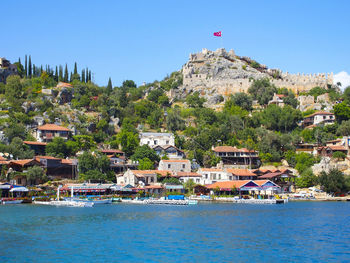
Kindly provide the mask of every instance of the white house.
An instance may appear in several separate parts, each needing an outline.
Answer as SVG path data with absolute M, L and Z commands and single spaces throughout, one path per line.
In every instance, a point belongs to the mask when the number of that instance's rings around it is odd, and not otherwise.
M 70 136 L 71 136 L 72 132 L 71 130 L 65 127 L 54 124 L 44 124 L 46 125 L 39 126 L 36 131 L 36 138 L 38 142 L 50 142 L 56 137 L 60 137 L 67 141 Z
M 191 164 L 189 160 L 183 159 L 185 160 L 161 160 L 159 163 L 158 170 L 169 170 L 173 172 L 191 172 Z
M 335 121 L 335 116 L 333 113 L 321 111 L 319 111 L 305 117 L 303 121 L 304 127 L 307 127 L 313 125 L 317 125 L 315 126 L 322 124 L 326 125 L 329 124 L 333 124 Z
M 117 184 L 125 185 L 129 184 L 133 186 L 144 185 L 142 186 L 152 185 L 156 183 L 157 183 L 157 177 L 158 175 L 163 176 L 167 176 L 167 175 L 171 176 L 173 175 L 171 171 L 151 170 L 128 170 L 121 176 L 117 177 Z
M 233 178 L 232 174 L 228 173 L 225 171 L 221 169 L 213 168 L 200 168 L 198 171 L 198 173 L 202 176 L 201 180 L 201 184 L 212 184 L 219 181 L 229 181 L 233 180 Z
M 160 133 L 148 132 L 144 132 L 140 134 L 140 145 L 147 145 L 153 148 L 156 146 L 164 146 L 168 145 L 175 146 L 175 139 L 173 134 L 171 133 Z
M 202 180 L 202 175 L 198 173 L 194 172 L 177 172 L 176 175 L 180 182 L 185 183 L 189 180 L 191 180 L 192 179 L 194 183 L 199 184 L 201 184 Z

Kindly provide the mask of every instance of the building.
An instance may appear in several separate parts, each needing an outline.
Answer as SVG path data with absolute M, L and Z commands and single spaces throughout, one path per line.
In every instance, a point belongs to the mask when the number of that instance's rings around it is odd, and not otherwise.
M 261 163 L 258 154 L 259 153 L 254 150 L 249 150 L 245 148 L 238 149 L 238 148 L 230 146 L 218 146 L 214 148 L 213 147 L 213 151 L 216 155 L 216 156 L 220 157 L 222 162 L 225 167 L 238 168 L 257 168 L 259 167 Z
M 198 173 L 194 172 L 177 172 L 175 176 L 179 179 L 180 182 L 185 183 L 190 180 L 193 180 L 194 183 L 199 184 L 201 183 L 202 179 L 202 175 Z
M 37 156 L 36 155 L 35 160 L 41 163 L 42 167 L 45 168 L 47 176 L 51 179 L 76 179 L 78 176 L 77 168 L 78 162 L 76 159 L 63 159 L 50 156 Z
M 257 175 L 251 171 L 247 169 L 226 169 L 226 171 L 229 175 L 229 178 L 232 178 L 231 180 L 253 180 L 257 179 Z M 231 177 L 230 175 L 231 175 L 233 176 Z
M 191 164 L 189 160 L 160 160 L 158 168 L 158 170 L 168 170 L 174 172 L 172 173 L 181 172 L 191 172 Z
M 24 141 L 22 142 L 30 148 L 30 149 L 34 151 L 35 155 L 45 155 L 46 147 L 47 143 L 41 142 L 28 141 Z
M 303 121 L 303 126 L 306 127 L 313 125 L 317 126 L 320 125 L 324 125 L 333 124 L 335 121 L 335 116 L 333 113 L 321 111 L 319 111 L 305 117 Z
M 202 176 L 201 183 L 202 184 L 207 185 L 212 184 L 219 181 L 226 181 L 233 180 L 233 177 L 231 173 L 230 176 L 227 172 L 222 169 L 212 168 L 200 168 L 198 171 L 198 173 Z
M 314 154 L 314 151 L 317 146 L 316 144 L 306 143 L 301 143 L 296 145 L 296 152 L 299 153 L 303 152 L 306 153 L 310 154 Z
M 20 185 L 24 186 L 31 185 L 36 185 L 40 183 L 40 179 L 29 179 L 26 177 L 26 173 L 29 167 L 37 166 L 42 167 L 42 164 L 38 161 L 34 159 L 24 159 L 22 160 L 15 160 L 9 161 L 7 165 L 9 169 L 8 168 L 8 173 L 10 173 L 11 178 L 10 183 L 16 185 Z
M 144 132 L 140 134 L 140 145 L 147 145 L 153 148 L 156 146 L 166 146 L 168 145 L 175 146 L 175 138 L 173 134 L 171 133 L 160 133 L 148 132 Z
M 268 104 L 274 104 L 278 106 L 283 107 L 284 105 L 283 97 L 284 99 L 285 95 L 281 94 L 278 94 L 274 93 L 272 100 L 269 101 Z
M 173 172 L 166 170 L 127 170 L 123 175 L 117 176 L 117 184 L 123 184 L 121 185 L 129 184 L 133 186 L 144 186 L 151 185 L 157 183 L 157 176 L 163 176 L 161 177 L 169 176 L 173 176 Z
M 0 82 L 6 83 L 6 80 L 8 76 L 15 74 L 17 74 L 17 66 L 13 64 L 9 63 L 11 62 L 5 58 L 0 58 Z
M 68 140 L 71 135 L 72 135 L 72 131 L 69 129 L 65 127 L 54 124 L 44 124 L 46 125 L 39 126 L 36 130 L 36 137 L 37 141 L 42 142 L 50 142 L 56 137 L 60 137 L 64 139 L 64 140 Z
M 282 192 L 291 192 L 295 184 L 295 179 L 296 177 L 291 170 L 287 169 L 258 169 L 253 172 L 257 175 L 258 175 L 258 180 L 269 180 L 281 187 Z
M 335 152 L 341 152 L 345 154 L 346 155 L 348 154 L 348 150 L 345 146 L 339 145 L 333 145 L 329 146 L 325 146 L 319 147 L 317 149 L 317 154 L 321 156 L 323 156 L 332 157 Z
M 183 151 L 179 149 L 175 146 L 170 145 L 166 145 L 162 146 L 159 145 L 154 147 L 153 148 L 160 157 L 165 156 L 165 155 L 170 159 L 181 159 L 185 158 L 185 156 L 184 151 Z

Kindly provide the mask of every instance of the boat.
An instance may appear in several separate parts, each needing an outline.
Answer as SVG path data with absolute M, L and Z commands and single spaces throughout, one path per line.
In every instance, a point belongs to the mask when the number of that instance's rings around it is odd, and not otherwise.
M 60 206 L 77 207 L 91 207 L 95 204 L 92 202 L 88 202 L 90 203 L 77 201 L 70 200 L 72 201 L 64 200 L 62 201 L 34 201 L 34 204 L 45 205 Z
M 93 198 L 83 199 L 78 198 L 74 198 L 72 199 L 65 199 L 68 200 L 75 201 L 77 202 L 92 203 L 97 205 L 102 204 L 110 204 L 112 203 L 112 199 L 97 199 Z
M 20 204 L 24 201 L 23 200 L 12 198 L 4 198 L 0 200 L 0 203 L 3 204 Z

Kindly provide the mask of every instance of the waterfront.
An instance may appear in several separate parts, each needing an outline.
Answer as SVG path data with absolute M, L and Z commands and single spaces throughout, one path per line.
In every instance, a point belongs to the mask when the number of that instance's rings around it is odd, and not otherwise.
M 284 205 L 207 204 L 200 204 L 196 206 L 170 206 L 121 204 L 100 206 L 89 208 L 52 207 L 32 205 L 0 205 L 0 262 L 7 262 L 115 262 L 119 261 L 194 262 L 275 262 L 279 261 L 310 262 L 315 261 L 332 262 L 344 262 L 350 260 L 350 231 L 347 226 L 350 219 L 350 202 L 291 202 Z

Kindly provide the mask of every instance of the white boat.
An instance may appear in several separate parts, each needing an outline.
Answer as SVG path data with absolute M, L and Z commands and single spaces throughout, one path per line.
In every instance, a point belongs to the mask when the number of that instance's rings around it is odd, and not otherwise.
M 63 200 L 65 201 L 34 201 L 34 204 L 45 205 L 60 206 L 77 207 L 91 207 L 95 204 L 92 202 L 87 203 L 85 202 L 73 201 L 69 201 Z
M 20 204 L 24 201 L 22 200 L 0 200 L 0 203 L 5 204 Z
M 88 203 L 92 203 L 96 205 L 101 204 L 110 204 L 112 203 L 112 199 L 84 199 L 74 198 L 70 200 L 72 200 L 72 201 Z

